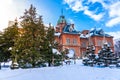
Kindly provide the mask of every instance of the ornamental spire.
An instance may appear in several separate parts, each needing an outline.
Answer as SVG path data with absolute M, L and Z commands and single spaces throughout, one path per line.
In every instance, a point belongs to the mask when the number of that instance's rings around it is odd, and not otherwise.
M 63 7 L 61 10 L 61 16 L 63 16 Z

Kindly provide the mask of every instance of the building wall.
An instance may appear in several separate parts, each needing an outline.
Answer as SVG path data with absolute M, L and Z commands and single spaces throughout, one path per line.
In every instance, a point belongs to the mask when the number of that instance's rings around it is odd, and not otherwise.
M 80 51 L 80 39 L 79 35 L 71 34 L 67 34 L 63 33 L 60 38 L 61 39 L 62 49 L 63 51 L 65 48 L 69 49 L 73 49 L 75 51 L 75 55 L 78 57 L 81 56 Z M 68 44 L 67 39 L 71 40 L 70 41 Z
M 58 32 L 62 33 L 63 27 L 67 24 L 65 23 L 59 23 L 58 25 L 57 23 L 56 32 Z
M 80 38 L 80 49 L 81 57 L 83 57 L 86 51 L 86 47 L 88 46 L 88 38 Z
M 84 55 L 86 51 L 86 47 L 87 47 L 89 43 L 89 39 L 87 38 L 80 38 L 80 35 L 71 34 L 67 34 L 63 33 L 64 34 L 61 34 L 60 38 L 56 37 L 56 39 L 59 43 L 60 41 L 61 47 L 62 49 L 60 50 L 64 50 L 66 48 L 70 49 L 74 49 L 75 53 L 77 57 L 81 57 L 84 56 Z M 93 37 L 90 38 L 91 45 L 92 43 L 95 47 L 95 51 L 96 55 L 98 52 L 102 47 L 104 38 L 100 36 L 95 36 Z M 113 51 L 114 51 L 113 37 L 106 37 L 105 39 L 108 43 Z M 77 43 L 75 44 L 73 43 L 73 39 L 76 39 L 77 41 Z M 68 45 L 67 43 L 67 39 L 70 39 L 70 43 Z
M 88 45 L 90 43 L 94 45 L 96 49 L 95 48 L 95 53 L 99 53 L 98 52 L 102 47 L 103 43 L 103 39 L 104 39 L 102 36 L 95 36 L 88 38 L 80 38 L 80 35 L 78 34 L 65 33 L 62 31 L 65 26 L 67 23 L 66 21 L 64 24 L 62 21 L 59 21 L 63 23 L 61 23 L 57 24 L 56 28 L 56 32 L 58 32 L 62 34 L 58 36 L 55 36 L 55 40 L 59 43 L 59 50 L 62 51 L 66 48 L 69 49 L 73 49 L 75 52 L 76 57 L 80 57 L 84 56 L 85 52 L 86 52 L 86 48 Z M 113 40 L 113 37 L 106 37 L 105 40 L 110 44 L 110 46 L 114 52 Z M 82 35 L 85 36 L 89 34 L 89 30 L 84 30 L 80 33 L 84 34 Z M 73 39 L 74 41 L 74 38 L 77 42 L 75 45 L 74 43 Z M 74 29 L 74 24 L 71 24 L 73 27 Z
M 92 40 L 94 47 L 95 45 L 96 50 L 95 48 L 95 53 L 99 53 L 97 52 L 102 48 L 104 41 L 106 41 L 110 46 L 113 51 L 114 51 L 113 41 L 113 37 L 105 37 L 105 38 L 101 36 L 93 36 L 95 37 L 91 37 L 91 42 Z M 104 40 L 104 39 L 105 39 L 106 40 Z

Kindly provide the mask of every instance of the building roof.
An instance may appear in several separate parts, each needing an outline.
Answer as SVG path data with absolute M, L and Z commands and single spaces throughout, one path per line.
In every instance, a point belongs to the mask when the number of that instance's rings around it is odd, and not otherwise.
M 63 23 L 67 23 L 66 18 L 65 20 L 65 16 L 61 15 L 58 20 L 57 23 L 58 24 Z
M 81 38 L 88 38 L 90 36 L 88 35 L 81 34 L 80 37 Z
M 91 29 L 89 33 L 90 33 L 90 36 L 101 36 L 110 37 L 114 37 L 110 35 L 105 33 L 103 30 L 104 29 L 99 28 L 95 29 L 97 28 L 92 28 L 94 29 Z
M 89 34 L 89 30 L 83 30 L 81 33 L 80 38 L 88 38 L 89 37 L 88 32 Z
M 80 34 L 80 32 L 75 30 L 73 26 L 71 24 L 67 24 L 63 29 L 63 33 L 76 34 Z
M 95 29 L 97 28 L 93 28 L 90 30 L 83 30 L 80 36 L 80 38 L 88 38 L 89 36 L 93 37 L 91 36 L 98 36 L 105 37 L 103 36 L 108 37 L 114 37 L 110 35 L 105 33 L 103 30 L 104 29 L 99 28 Z
M 87 35 L 89 32 L 89 30 L 84 30 L 80 33 Z

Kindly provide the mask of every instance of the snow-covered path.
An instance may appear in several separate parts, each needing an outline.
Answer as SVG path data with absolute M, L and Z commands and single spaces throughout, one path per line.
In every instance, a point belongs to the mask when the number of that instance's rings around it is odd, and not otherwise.
M 120 80 L 120 69 L 115 68 L 111 68 L 107 67 L 105 68 L 95 67 L 83 66 L 78 60 L 77 64 L 73 65 L 72 63 L 72 65 L 68 65 L 56 67 L 46 67 L 42 68 L 28 69 L 15 69 L 17 70 L 4 69 L 0 70 L 0 80 Z

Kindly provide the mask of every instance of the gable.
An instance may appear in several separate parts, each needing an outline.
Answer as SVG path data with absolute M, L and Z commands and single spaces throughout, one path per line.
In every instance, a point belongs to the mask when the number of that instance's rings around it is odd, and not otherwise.
M 74 34 L 79 34 L 80 32 L 75 30 L 74 28 L 75 27 L 71 25 L 73 24 L 67 24 L 63 29 L 63 33 Z

